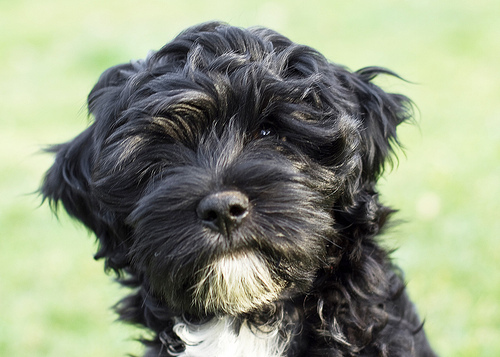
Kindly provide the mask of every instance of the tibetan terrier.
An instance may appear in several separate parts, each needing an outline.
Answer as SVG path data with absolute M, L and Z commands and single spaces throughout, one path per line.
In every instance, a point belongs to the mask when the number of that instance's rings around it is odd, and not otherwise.
M 396 76 L 392 71 L 372 66 L 354 72 L 328 61 L 312 48 L 297 44 L 267 28 L 243 29 L 220 23 L 206 23 L 188 29 L 158 51 L 151 53 L 144 59 L 106 69 L 88 96 L 88 108 L 94 122 L 73 140 L 49 149 L 57 155 L 43 182 L 40 192 L 55 210 L 59 204 L 98 236 L 99 248 L 95 258 L 104 258 L 106 269 L 117 272 L 119 282 L 131 289 L 131 294 L 116 305 L 121 320 L 144 327 L 150 333 L 143 340 L 147 347 L 146 356 L 240 357 L 319 356 L 433 356 L 415 308 L 407 296 L 401 271 L 395 267 L 377 238 L 393 211 L 379 202 L 376 184 L 397 145 L 396 126 L 412 117 L 412 103 L 405 95 L 386 93 L 371 81 L 379 74 Z

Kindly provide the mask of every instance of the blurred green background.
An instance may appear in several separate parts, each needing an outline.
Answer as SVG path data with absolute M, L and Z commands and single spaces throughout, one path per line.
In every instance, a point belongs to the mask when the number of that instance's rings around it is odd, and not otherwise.
M 406 272 L 410 292 L 426 322 L 426 328 L 432 343 L 442 356 L 500 356 L 500 203 L 500 2 L 496 0 L 414 0 L 343 1 L 329 0 L 224 1 L 96 0 L 79 1 L 47 0 L 0 0 L 0 356 L 122 356 L 129 352 L 140 355 L 142 348 L 133 338 L 140 336 L 138 330 L 114 322 L 115 316 L 108 308 L 126 293 L 102 272 L 102 262 L 93 261 L 94 240 L 82 227 L 62 215 L 58 221 L 34 193 L 53 158 L 40 152 L 40 148 L 72 138 L 88 124 L 85 107 L 86 96 L 102 71 L 112 65 L 144 57 L 150 49 L 157 49 L 186 27 L 206 20 L 219 19 L 238 26 L 264 25 L 283 33 L 296 42 L 311 45 L 333 61 L 357 69 L 364 66 L 379 65 L 391 68 L 414 84 L 385 79 L 378 82 L 387 90 L 406 93 L 418 104 L 418 126 L 406 125 L 399 131 L 406 148 L 397 167 L 381 181 L 382 199 L 400 210 L 397 217 L 404 222 L 387 234 L 387 246 L 400 247 L 394 257 Z

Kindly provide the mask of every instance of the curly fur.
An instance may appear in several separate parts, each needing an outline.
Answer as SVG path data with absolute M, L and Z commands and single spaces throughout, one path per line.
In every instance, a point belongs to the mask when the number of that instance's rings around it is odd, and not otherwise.
M 294 43 L 273 31 L 263 28 L 240 29 L 220 23 L 207 23 L 190 28 L 146 59 L 112 67 L 104 72 L 88 97 L 89 110 L 95 121 L 74 140 L 51 148 L 57 159 L 46 175 L 40 191 L 55 209 L 59 204 L 96 234 L 100 246 L 95 258 L 104 258 L 107 268 L 118 273 L 120 282 L 134 291 L 116 306 L 122 320 L 145 327 L 154 334 L 146 356 L 190 356 L 223 354 L 200 346 L 216 346 L 230 334 L 241 347 L 253 345 L 248 334 L 273 336 L 271 349 L 262 347 L 260 354 L 267 356 L 433 356 L 415 309 L 405 293 L 403 277 L 376 239 L 393 211 L 380 203 L 375 185 L 397 144 L 396 126 L 412 117 L 412 104 L 406 96 L 385 92 L 370 81 L 379 74 L 396 75 L 384 68 L 370 67 L 354 72 L 328 61 L 314 49 Z M 245 216 L 235 229 L 214 230 L 212 225 L 204 224 L 198 212 L 201 200 L 219 192 L 237 192 L 245 197 Z M 243 347 L 243 352 L 228 352 L 238 357 L 251 352 Z

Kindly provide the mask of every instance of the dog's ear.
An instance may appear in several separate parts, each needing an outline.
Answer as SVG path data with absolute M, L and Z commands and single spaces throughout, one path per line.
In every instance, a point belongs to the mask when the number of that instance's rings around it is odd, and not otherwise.
M 386 69 L 375 67 L 368 67 L 353 73 L 345 71 L 341 78 L 344 88 L 353 95 L 349 98 L 350 105 L 346 108 L 351 116 L 358 121 L 357 137 L 358 141 L 355 151 L 357 158 L 354 169 L 357 174 L 349 176 L 345 183 L 345 195 L 339 200 L 335 215 L 337 227 L 343 236 L 349 237 L 348 241 L 357 242 L 363 241 L 368 237 L 373 237 L 383 228 L 389 216 L 393 211 L 379 202 L 378 195 L 375 185 L 379 177 L 383 172 L 387 163 L 393 164 L 391 155 L 399 144 L 396 130 L 398 125 L 412 118 L 413 103 L 405 96 L 386 92 L 371 82 L 378 74 L 385 74 L 401 78 Z M 364 254 L 361 251 L 362 245 L 353 245 L 346 251 L 352 251 L 350 257 L 360 257 Z
M 106 257 L 108 267 L 118 270 L 124 266 L 122 254 L 118 251 L 119 243 L 116 232 L 123 229 L 117 221 L 115 215 L 103 206 L 93 192 L 92 187 L 92 177 L 95 165 L 95 161 L 99 154 L 100 146 L 106 135 L 105 130 L 117 114 L 118 99 L 125 86 L 126 81 L 136 70 L 136 64 L 127 64 L 113 67 L 104 72 L 90 94 L 88 100 L 89 112 L 93 115 L 95 120 L 92 125 L 75 138 L 69 142 L 51 147 L 47 151 L 56 154 L 55 161 L 51 168 L 47 171 L 40 189 L 44 201 L 48 201 L 55 212 L 61 203 L 69 215 L 79 220 L 96 234 L 100 244 L 100 249 L 96 256 L 97 258 Z
M 86 226 L 95 231 L 97 227 L 95 227 L 96 220 L 94 216 L 94 212 L 96 205 L 90 192 L 91 172 L 93 152 L 94 150 L 93 126 L 91 126 L 73 140 L 69 142 L 51 147 L 47 151 L 56 154 L 55 162 L 47 172 L 45 176 L 40 190 L 43 196 L 44 200 L 48 200 L 51 205 L 55 210 L 60 202 L 69 214 L 83 222 Z
M 356 114 L 361 122 L 361 135 L 362 179 L 366 182 L 375 182 L 383 171 L 387 162 L 392 163 L 391 154 L 398 143 L 396 128 L 399 124 L 412 118 L 413 114 L 413 104 L 406 96 L 386 92 L 371 82 L 378 74 L 385 74 L 401 78 L 389 70 L 377 67 L 367 67 L 346 76 L 344 80 L 349 90 L 356 94 L 358 106 Z
M 95 153 L 94 138 L 94 126 L 91 126 L 70 142 L 51 147 L 48 151 L 56 154 L 55 162 L 45 175 L 40 191 L 44 200 L 48 201 L 54 211 L 57 212 L 58 207 L 61 203 L 69 215 L 79 220 L 95 234 L 99 242 L 99 251 L 96 255 L 96 258 L 106 257 L 106 269 L 110 268 L 118 271 L 126 266 L 124 253 L 119 250 L 120 245 L 115 233 L 119 228 L 112 213 L 103 209 L 93 194 L 91 187 L 93 158 Z

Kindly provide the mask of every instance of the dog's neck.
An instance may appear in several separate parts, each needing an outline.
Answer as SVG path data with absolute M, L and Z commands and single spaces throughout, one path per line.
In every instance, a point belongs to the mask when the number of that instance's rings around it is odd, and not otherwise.
M 177 319 L 173 327 L 173 331 L 183 343 L 185 347 L 183 351 L 174 354 L 183 357 L 245 357 L 249 356 L 256 357 L 279 357 L 283 356 L 289 343 L 290 337 L 283 336 L 278 327 L 254 327 L 245 320 L 237 329 L 234 318 L 229 317 L 219 317 L 211 320 L 203 324 L 191 324 L 181 319 Z

